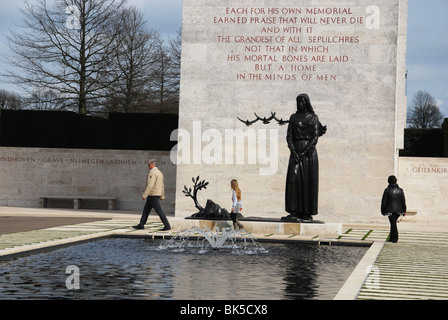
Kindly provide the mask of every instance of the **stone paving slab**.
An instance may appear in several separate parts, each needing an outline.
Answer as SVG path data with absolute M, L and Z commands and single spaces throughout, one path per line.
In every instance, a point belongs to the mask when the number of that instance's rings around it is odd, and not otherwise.
M 357 299 L 369 299 L 376 300 L 380 299 L 409 300 L 448 300 L 448 252 L 447 248 L 448 233 L 432 233 L 402 232 L 398 243 L 386 243 L 373 268 L 359 294 Z
M 360 300 L 448 300 L 448 232 L 411 231 L 407 225 L 405 231 L 400 231 L 399 225 L 399 243 L 392 243 L 386 242 L 374 264 L 370 267 L 370 271 L 357 297 Z M 362 241 L 387 241 L 389 234 L 388 229 L 350 228 L 346 228 L 339 239 L 362 239 Z
M 97 221 L 102 219 L 100 218 L 93 218 L 71 217 L 40 217 L 21 215 L 17 216 L 13 215 L 0 215 L 0 235 L 5 234 L 19 232 L 30 231 L 40 229 L 46 229 L 46 228 L 62 226 Z
M 104 236 L 118 232 L 124 228 L 127 229 L 136 222 L 132 220 L 116 220 L 112 222 L 108 221 L 100 221 L 64 226 L 47 228 L 43 229 L 5 234 L 0 235 L 0 257 L 4 257 L 10 255 L 55 245 L 56 244 L 64 244 L 97 237 Z

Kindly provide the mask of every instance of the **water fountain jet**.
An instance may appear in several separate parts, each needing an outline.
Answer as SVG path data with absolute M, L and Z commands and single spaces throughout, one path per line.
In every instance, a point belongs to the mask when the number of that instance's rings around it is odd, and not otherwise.
M 252 254 L 267 253 L 268 251 L 263 248 L 250 233 L 248 233 L 243 230 L 235 230 L 231 228 L 223 228 L 221 231 L 218 227 L 213 230 L 206 228 L 200 228 L 194 227 L 189 229 L 180 231 L 170 239 L 159 246 L 159 250 L 165 250 L 175 252 L 183 252 L 186 250 L 193 250 L 200 254 L 207 253 L 210 249 L 216 252 L 224 250 L 225 251 L 229 251 L 233 254 Z

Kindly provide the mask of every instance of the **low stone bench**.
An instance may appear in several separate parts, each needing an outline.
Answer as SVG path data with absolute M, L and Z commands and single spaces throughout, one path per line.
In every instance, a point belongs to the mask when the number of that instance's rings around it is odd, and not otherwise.
M 411 222 L 409 223 L 417 222 L 417 210 L 413 209 L 406 211 L 406 216 L 404 217 L 402 221 L 405 222 Z
M 83 200 L 103 200 L 108 202 L 108 210 L 115 210 L 116 206 L 116 199 L 115 197 L 111 197 L 89 196 L 43 196 L 45 197 L 40 197 L 40 204 L 42 208 L 46 208 L 48 203 L 49 198 L 50 199 L 59 200 L 73 200 L 74 204 L 74 209 L 81 209 L 82 201 Z

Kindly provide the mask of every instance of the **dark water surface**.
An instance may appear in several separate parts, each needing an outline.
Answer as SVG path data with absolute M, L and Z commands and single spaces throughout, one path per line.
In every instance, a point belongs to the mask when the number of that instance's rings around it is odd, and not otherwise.
M 106 239 L 6 261 L 0 263 L 0 299 L 196 299 L 251 300 L 332 299 L 368 249 L 364 247 L 324 246 L 296 244 L 261 244 L 269 253 L 253 255 L 235 255 L 230 252 L 217 250 L 202 254 L 184 252 L 177 253 L 158 250 L 161 241 L 137 239 Z M 68 266 L 75 266 L 79 268 L 79 290 L 67 290 L 66 279 L 73 285 L 73 274 L 65 272 Z

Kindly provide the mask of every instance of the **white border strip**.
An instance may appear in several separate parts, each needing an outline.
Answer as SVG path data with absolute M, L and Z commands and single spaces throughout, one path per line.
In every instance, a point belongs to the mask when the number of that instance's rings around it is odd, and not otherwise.
M 373 266 L 377 259 L 384 246 L 385 242 L 381 242 L 377 241 L 379 242 L 374 242 L 361 260 L 356 267 L 345 283 L 339 291 L 333 300 L 355 300 L 359 293 L 369 274 L 365 271 L 370 269 L 369 267 Z

